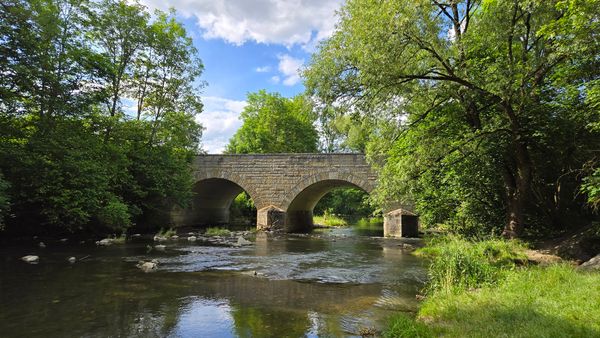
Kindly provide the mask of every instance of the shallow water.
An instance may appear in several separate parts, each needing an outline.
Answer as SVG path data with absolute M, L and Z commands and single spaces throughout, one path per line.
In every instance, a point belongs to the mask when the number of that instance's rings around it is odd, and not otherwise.
M 415 311 L 416 305 L 415 296 L 425 281 L 423 262 L 403 249 L 401 240 L 371 237 L 372 233 L 350 228 L 320 231 L 309 235 L 287 235 L 277 236 L 260 233 L 249 237 L 253 245 L 239 248 L 182 240 L 165 242 L 166 251 L 148 250 L 152 240 L 135 239 L 130 243 L 97 248 L 94 244 L 48 242 L 44 250 L 33 244 L 0 248 L 0 336 L 5 337 L 320 337 L 356 336 L 361 328 L 382 329 L 388 316 L 398 311 Z M 158 259 L 159 267 L 156 272 L 146 273 L 135 267 L 139 260 Z M 40 255 L 39 264 L 28 264 L 18 259 L 27 254 Z M 70 264 L 66 259 L 71 256 L 86 259 Z

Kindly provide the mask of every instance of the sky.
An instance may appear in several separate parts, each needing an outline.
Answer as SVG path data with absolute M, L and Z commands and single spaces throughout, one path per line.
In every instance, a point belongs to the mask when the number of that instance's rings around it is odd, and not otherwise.
M 242 124 L 238 118 L 245 105 L 246 94 L 263 89 L 290 97 L 304 91 L 298 71 L 310 58 L 318 43 L 332 34 L 336 20 L 335 14 L 344 0 L 141 0 L 150 10 L 157 8 L 166 11 L 171 7 L 176 9 L 179 21 L 183 23 L 194 43 L 206 68 L 201 78 L 208 83 L 202 94 L 204 109 L 197 119 L 205 128 L 202 138 L 202 149 L 209 153 L 222 153 L 229 139 Z

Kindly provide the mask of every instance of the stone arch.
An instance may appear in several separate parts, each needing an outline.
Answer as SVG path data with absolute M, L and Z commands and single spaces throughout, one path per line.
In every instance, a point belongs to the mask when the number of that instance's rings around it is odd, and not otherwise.
M 333 181 L 338 183 L 334 186 L 332 188 L 344 186 L 354 186 L 370 193 L 374 190 L 375 186 L 373 182 L 366 177 L 362 177 L 358 175 L 353 174 L 348 171 L 331 171 L 329 172 L 324 172 L 306 177 L 293 187 L 286 195 L 282 202 L 282 209 L 287 210 L 293 201 L 306 189 L 320 182 Z
M 313 226 L 313 209 L 321 198 L 326 194 L 332 190 L 339 187 L 353 187 L 361 189 L 369 193 L 373 192 L 374 184 L 366 178 L 361 177 L 348 172 L 325 172 L 310 176 L 304 179 L 291 190 L 283 202 L 286 212 L 286 230 L 289 232 L 303 232 L 310 231 Z
M 192 189 L 193 193 L 192 201 L 187 208 L 174 211 L 174 223 L 178 226 L 201 226 L 225 224 L 229 223 L 229 217 L 230 207 L 233 200 L 239 193 L 244 192 L 248 193 L 253 200 L 256 195 L 250 185 L 246 184 L 240 176 L 223 172 L 218 175 L 195 175 L 195 182 Z

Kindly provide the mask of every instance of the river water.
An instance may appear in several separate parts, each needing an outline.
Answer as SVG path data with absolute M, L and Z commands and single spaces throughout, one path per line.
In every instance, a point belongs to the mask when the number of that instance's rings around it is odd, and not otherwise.
M 204 242 L 166 241 L 166 251 L 152 250 L 152 239 L 137 238 L 126 244 L 99 247 L 92 243 L 46 242 L 47 248 L 39 248 L 36 243 L 0 247 L 0 336 L 5 337 L 337 337 L 356 336 L 367 328 L 378 331 L 385 327 L 386 318 L 397 311 L 412 312 L 417 308 L 415 296 L 423 285 L 426 275 L 423 262 L 408 252 L 402 240 L 374 237 L 373 232 L 345 228 L 330 230 L 321 230 L 309 235 L 274 235 L 262 233 L 247 236 L 254 244 L 242 247 L 220 246 Z M 160 263 L 156 272 L 145 273 L 136 267 L 137 261 L 155 259 Z M 39 264 L 27 264 L 19 258 L 28 254 L 40 255 Z M 71 264 L 66 259 L 71 256 L 84 259 Z

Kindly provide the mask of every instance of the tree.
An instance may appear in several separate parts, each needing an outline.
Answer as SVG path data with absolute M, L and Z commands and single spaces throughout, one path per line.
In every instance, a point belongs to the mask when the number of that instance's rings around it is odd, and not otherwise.
M 242 154 L 247 153 L 297 153 L 302 152 L 309 153 L 317 151 L 318 135 L 314 126 L 315 119 L 310 106 L 301 95 L 291 99 L 285 98 L 275 93 L 269 93 L 262 90 L 256 93 L 248 93 L 247 105 L 241 115 L 243 125 L 230 140 L 225 152 Z
M 192 175 L 189 164 L 199 145 L 202 127 L 194 119 L 202 109 L 199 90 L 203 84 L 198 78 L 203 68 L 196 50 L 182 25 L 175 21 L 175 13 L 156 12 L 152 20 L 142 5 L 119 0 L 92 2 L 81 0 L 4 1 L 0 6 L 0 146 L 0 225 L 5 224 L 6 233 L 61 233 L 66 232 L 119 233 L 137 223 L 149 230 L 153 226 L 165 226 L 164 217 L 175 204 L 185 205 L 191 196 Z M 126 113 L 122 103 L 131 99 L 137 100 L 139 109 L 135 117 Z M 144 95 L 139 95 L 138 85 L 144 85 Z M 140 69 L 145 69 L 143 81 L 139 77 Z
M 382 171 L 380 199 L 401 199 L 413 201 L 429 223 L 450 222 L 463 227 L 495 228 L 499 211 L 505 215 L 503 234 L 508 237 L 520 236 L 525 224 L 551 223 L 564 228 L 566 215 L 583 207 L 576 196 L 579 180 L 576 174 L 598 143 L 598 137 L 585 127 L 589 120 L 597 120 L 598 114 L 584 102 L 592 81 L 598 80 L 598 41 L 600 1 L 454 1 L 420 0 L 415 2 L 352 0 L 347 2 L 340 14 L 340 22 L 334 35 L 320 47 L 304 75 L 309 93 L 322 102 L 333 102 L 351 112 L 361 111 L 363 118 L 373 125 L 368 148 L 369 157 Z

